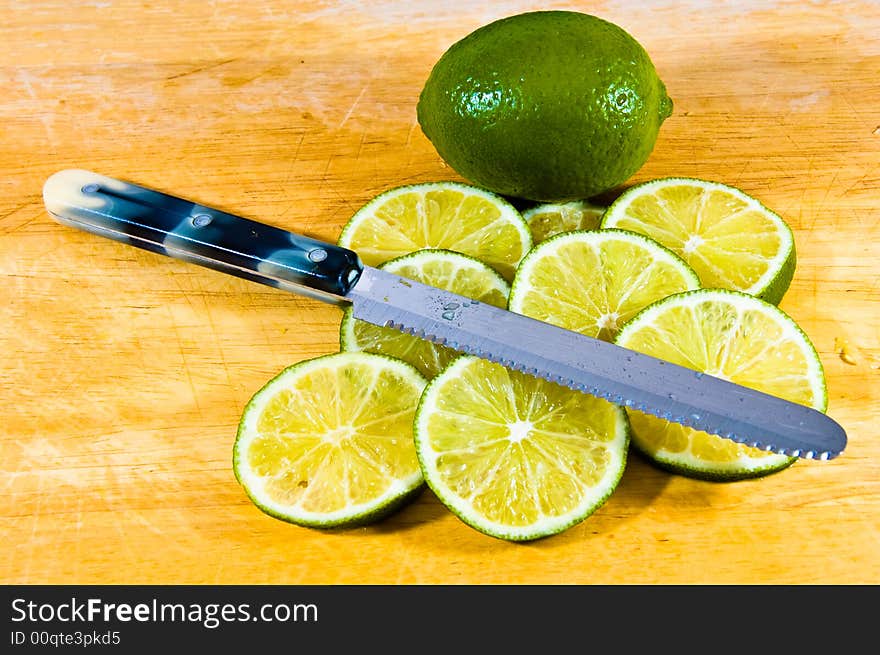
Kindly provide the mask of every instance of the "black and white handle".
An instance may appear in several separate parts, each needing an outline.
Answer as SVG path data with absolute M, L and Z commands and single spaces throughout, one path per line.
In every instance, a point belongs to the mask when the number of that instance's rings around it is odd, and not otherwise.
M 363 268 L 357 254 L 349 250 L 208 207 L 160 192 L 84 170 L 70 169 L 53 174 L 44 184 L 43 195 L 47 211 L 58 221 L 102 236 L 257 282 L 336 303 L 344 302 L 344 297 L 357 281 Z

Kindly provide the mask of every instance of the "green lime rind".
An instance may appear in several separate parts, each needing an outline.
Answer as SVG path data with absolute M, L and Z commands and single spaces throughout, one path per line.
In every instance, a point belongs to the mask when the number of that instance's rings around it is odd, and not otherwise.
M 617 465 L 603 480 L 603 485 L 577 511 L 546 521 L 542 525 L 517 528 L 502 525 L 485 519 L 468 506 L 467 502 L 453 492 L 443 482 L 431 464 L 431 452 L 428 443 L 426 422 L 432 407 L 433 397 L 448 379 L 458 376 L 460 368 L 479 358 L 469 355 L 462 355 L 451 363 L 427 385 L 421 397 L 414 421 L 414 440 L 423 478 L 428 486 L 444 506 L 468 526 L 490 537 L 513 542 L 525 542 L 538 540 L 559 534 L 584 521 L 603 505 L 613 493 L 619 484 L 625 469 L 631 432 L 628 417 L 622 407 L 608 404 L 616 413 L 617 433 L 613 446 L 617 456 Z
M 302 361 L 287 367 L 272 378 L 255 393 L 244 408 L 233 446 L 232 461 L 235 478 L 249 499 L 260 511 L 274 518 L 303 527 L 326 529 L 341 529 L 367 525 L 384 519 L 405 506 L 415 499 L 426 486 L 420 469 L 408 477 L 397 480 L 398 484 L 393 486 L 370 502 L 349 507 L 330 516 L 312 512 L 298 513 L 283 509 L 259 493 L 251 477 L 243 448 L 247 446 L 253 433 L 252 427 L 249 422 L 256 419 L 266 400 L 277 392 L 285 380 L 318 368 L 323 364 L 348 357 L 351 361 L 366 361 L 391 367 L 423 389 L 428 382 L 415 368 L 403 361 L 383 355 L 368 353 L 331 353 Z
M 377 353 L 403 360 L 417 368 L 424 377 L 431 379 L 443 369 L 445 363 L 450 363 L 457 355 L 456 351 L 444 346 L 428 343 L 413 336 L 403 335 L 392 328 L 373 326 L 377 336 L 386 331 L 395 337 L 394 341 L 414 339 L 425 349 L 430 349 L 431 361 L 426 361 L 394 350 L 393 342 L 371 346 L 360 343 L 355 330 L 358 321 L 354 317 L 352 308 L 348 307 L 344 310 L 339 330 L 340 349 L 344 351 L 360 351 Z M 510 289 L 508 282 L 495 269 L 474 257 L 457 252 L 443 249 L 423 249 L 388 261 L 377 268 L 397 274 L 408 265 L 419 266 L 440 260 L 466 265 L 480 271 L 494 287 L 506 302 Z M 452 291 L 456 289 L 446 289 Z
M 728 184 L 695 178 L 674 176 L 654 179 L 637 184 L 624 191 L 607 209 L 600 222 L 600 229 L 614 228 L 623 217 L 625 209 L 633 199 L 654 188 L 677 184 L 694 184 L 706 189 L 717 189 L 729 192 L 764 213 L 776 226 L 783 242 L 779 252 L 773 259 L 766 273 L 748 289 L 734 289 L 776 305 L 781 301 L 790 286 L 795 272 L 797 261 L 795 241 L 791 228 L 779 215 L 757 199 L 738 188 Z M 663 239 L 654 234 L 646 235 L 662 243 Z
M 824 368 L 815 347 L 807 335 L 794 319 L 774 304 L 743 292 L 724 289 L 699 289 L 674 294 L 649 305 L 623 325 L 615 340 L 616 344 L 625 347 L 628 339 L 642 325 L 651 325 L 653 317 L 671 305 L 678 305 L 685 301 L 718 298 L 734 299 L 741 304 L 763 308 L 769 315 L 774 316 L 800 338 L 810 370 L 808 375 L 816 401 L 812 408 L 823 412 L 827 411 L 828 395 Z M 753 460 L 753 464 L 747 467 L 725 464 L 715 464 L 701 460 L 689 454 L 687 458 L 659 453 L 648 447 L 631 418 L 632 447 L 661 469 L 687 477 L 716 482 L 729 482 L 762 477 L 789 468 L 798 458 L 781 455 L 774 455 Z M 767 461 L 765 466 L 756 463 L 762 460 Z
M 777 306 L 781 301 L 788 290 L 793 279 L 795 272 L 797 263 L 796 248 L 792 237 L 791 247 L 784 262 L 776 275 L 767 286 L 755 294 L 756 297 Z
M 377 208 L 396 196 L 411 192 L 418 193 L 426 193 L 432 191 L 455 190 L 467 195 L 479 196 L 496 206 L 505 224 L 514 228 L 518 236 L 521 253 L 518 257 L 496 257 L 467 250 L 463 248 L 453 251 L 471 257 L 491 267 L 507 280 L 511 279 L 520 260 L 534 246 L 531 230 L 520 212 L 509 199 L 488 189 L 464 182 L 448 181 L 436 181 L 396 186 L 379 193 L 362 206 L 344 225 L 337 240 L 337 246 L 358 250 L 359 244 L 353 242 L 353 236 L 363 220 L 372 216 Z M 429 245 L 419 249 L 444 250 L 454 250 L 436 245 Z M 378 266 L 388 261 L 407 255 L 400 255 L 378 262 L 366 262 L 372 265 Z M 457 240 L 462 241 L 465 234 Z

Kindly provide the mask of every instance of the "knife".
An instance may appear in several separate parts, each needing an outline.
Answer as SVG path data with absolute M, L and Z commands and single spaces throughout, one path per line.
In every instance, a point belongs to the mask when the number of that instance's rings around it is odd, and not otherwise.
M 341 305 L 351 304 L 354 317 L 375 325 L 393 328 L 622 405 L 753 447 L 793 457 L 828 460 L 840 454 L 848 443 L 844 429 L 820 411 L 650 356 L 363 265 L 355 252 L 137 185 L 84 170 L 72 169 L 56 172 L 45 181 L 43 195 L 47 212 L 59 222 L 125 243 L 298 294 Z

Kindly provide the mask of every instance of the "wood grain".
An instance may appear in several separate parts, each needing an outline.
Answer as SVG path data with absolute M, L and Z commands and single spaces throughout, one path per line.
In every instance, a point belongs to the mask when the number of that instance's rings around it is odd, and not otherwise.
M 676 103 L 651 157 L 630 182 L 668 175 L 696 176 L 737 185 L 781 214 L 794 228 L 800 264 L 782 305 L 814 341 L 826 369 L 832 415 L 848 430 L 850 445 L 842 457 L 828 463 L 803 462 L 765 479 L 728 484 L 693 481 L 659 471 L 633 454 L 617 491 L 594 516 L 557 537 L 519 546 L 485 536 L 462 524 L 426 490 L 415 503 L 378 525 L 333 534 L 300 528 L 266 517 L 247 500 L 231 472 L 231 448 L 242 407 L 261 385 L 287 364 L 337 349 L 338 309 L 65 228 L 47 218 L 41 199 L 42 182 L 54 171 L 76 166 L 137 182 L 327 240 L 375 193 L 403 183 L 459 178 L 439 158 L 416 123 L 415 101 L 432 64 L 452 42 L 494 18 L 538 7 L 537 3 L 325 2 L 4 2 L 0 6 L 0 322 L 2 417 L 0 421 L 0 583 L 880 583 L 880 311 L 880 8 L 874 2 L 582 2 L 577 7 L 621 24 L 646 46 Z

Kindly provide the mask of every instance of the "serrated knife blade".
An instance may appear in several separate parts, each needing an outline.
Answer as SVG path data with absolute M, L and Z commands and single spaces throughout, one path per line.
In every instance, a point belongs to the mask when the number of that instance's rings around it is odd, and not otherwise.
M 422 284 L 370 267 L 365 267 L 359 280 L 346 297 L 353 302 L 353 317 L 376 325 L 390 327 L 441 344 L 624 406 L 753 447 L 793 457 L 824 460 L 835 458 L 846 446 L 846 434 L 842 427 L 822 412 L 694 370 Z

